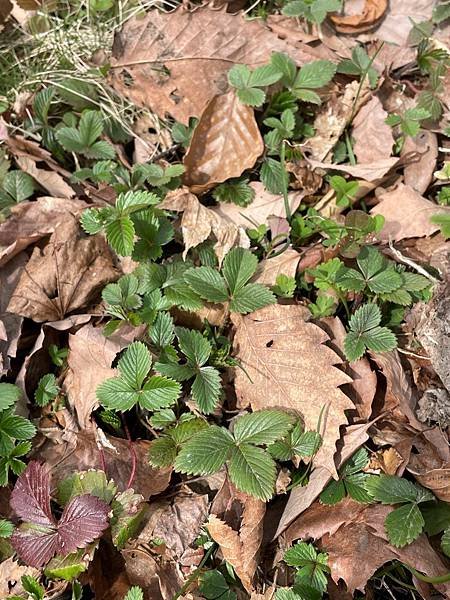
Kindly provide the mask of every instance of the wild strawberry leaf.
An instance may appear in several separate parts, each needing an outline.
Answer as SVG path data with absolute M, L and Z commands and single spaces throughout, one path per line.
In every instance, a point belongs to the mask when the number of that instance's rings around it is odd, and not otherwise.
M 19 387 L 15 385 L 7 383 L 0 383 L 0 410 L 4 410 L 9 408 L 19 400 L 22 394 Z
M 397 547 L 402 547 L 414 541 L 419 536 L 423 529 L 424 525 L 424 519 L 416 503 L 408 503 L 401 507 L 395 509 L 389 513 L 385 520 L 385 527 L 390 543 Z
M 75 551 L 79 548 L 84 547 L 95 539 L 99 537 L 108 526 L 108 521 L 109 505 L 101 499 L 89 494 L 80 496 L 76 496 L 67 504 L 57 525 L 58 535 L 58 553 L 64 555 L 68 554 Z
M 10 505 L 19 518 L 25 521 L 45 527 L 54 527 L 55 521 L 50 508 L 50 477 L 48 469 L 43 465 L 36 461 L 30 461 L 26 469 L 18 479 L 11 494 Z
M 261 448 L 248 443 L 240 443 L 237 446 L 233 447 L 229 463 L 229 475 L 231 480 L 237 488 L 263 501 L 268 501 L 273 496 L 276 477 L 276 464 L 268 452 Z

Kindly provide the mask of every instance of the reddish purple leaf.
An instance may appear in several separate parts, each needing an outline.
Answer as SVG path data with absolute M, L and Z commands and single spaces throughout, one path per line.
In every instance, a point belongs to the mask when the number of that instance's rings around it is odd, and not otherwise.
M 50 482 L 48 469 L 43 465 L 36 461 L 31 461 L 24 472 L 20 475 L 11 494 L 10 504 L 12 508 L 22 520 L 46 527 L 55 527 L 55 521 L 50 509 Z
M 98 497 L 88 494 L 74 497 L 65 508 L 58 524 L 58 553 L 64 555 L 73 552 L 78 548 L 82 548 L 100 536 L 108 526 L 108 514 L 110 510 L 109 505 Z
M 46 564 L 56 553 L 58 545 L 58 535 L 56 530 L 33 526 L 32 524 L 27 523 L 21 525 L 13 534 L 11 538 L 12 545 L 21 560 L 28 565 L 34 567 L 39 568 Z

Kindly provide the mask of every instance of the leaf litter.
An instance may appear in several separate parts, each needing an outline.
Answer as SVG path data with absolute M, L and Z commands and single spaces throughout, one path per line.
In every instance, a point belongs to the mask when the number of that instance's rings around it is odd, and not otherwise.
M 131 600 L 258 600 L 449 598 L 450 508 L 448 288 L 450 187 L 448 91 L 448 2 L 390 0 L 294 0 L 281 3 L 217 2 L 195 7 L 177 3 L 161 8 L 142 3 L 83 2 L 85 13 L 67 13 L 51 3 L 7 2 L 0 5 L 0 66 L 8 75 L 9 45 L 24 54 L 40 30 L 64 16 L 69 26 L 114 29 L 94 50 L 81 47 L 74 78 L 53 81 L 54 63 L 38 67 L 49 76 L 0 82 L 0 591 L 2 597 Z M 66 34 L 67 49 L 77 41 Z

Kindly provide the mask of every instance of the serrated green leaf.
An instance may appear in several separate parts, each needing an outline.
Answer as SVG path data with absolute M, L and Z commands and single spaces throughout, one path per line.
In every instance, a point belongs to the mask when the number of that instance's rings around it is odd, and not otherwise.
M 96 395 L 101 405 L 110 410 L 121 411 L 125 411 L 130 409 L 138 402 L 140 397 L 138 392 L 128 383 L 120 377 L 107 379 L 98 386 L 96 390 Z
M 320 503 L 328 505 L 333 505 L 341 501 L 345 497 L 346 493 L 344 483 L 342 480 L 337 481 L 333 480 L 327 486 L 320 495 Z
M 62 579 L 68 581 L 72 581 L 85 571 L 93 557 L 97 544 L 94 543 L 86 548 L 83 548 L 74 553 L 64 556 L 57 556 L 50 560 L 44 570 L 44 575 L 50 579 Z
M 388 537 L 391 544 L 397 547 L 402 547 L 409 544 L 417 538 L 423 530 L 424 524 L 424 520 L 420 511 L 417 505 L 413 503 L 409 503 L 389 513 L 385 520 L 385 526 Z
M 239 179 L 229 180 L 215 187 L 212 193 L 214 199 L 218 202 L 222 202 L 233 203 L 239 206 L 246 207 L 251 204 L 255 195 L 255 191 L 249 184 L 249 180 L 245 178 L 241 178 Z
M 185 281 L 188 283 L 192 290 L 206 300 L 216 303 L 221 303 L 228 300 L 228 292 L 223 278 L 218 272 L 218 271 L 210 267 L 204 266 L 201 267 L 191 268 L 185 272 L 184 277 Z
M 273 84 L 280 80 L 283 74 L 272 64 L 268 64 L 256 68 L 251 72 L 248 84 L 251 87 L 265 87 Z
M 83 149 L 82 154 L 88 158 L 93 159 L 113 159 L 115 156 L 115 150 L 113 146 L 108 142 L 103 140 L 98 140 L 93 145 Z
M 9 538 L 12 534 L 14 530 L 14 524 L 11 522 L 5 519 L 0 519 L 0 538 Z
M 173 465 L 177 454 L 177 449 L 175 441 L 171 438 L 167 436 L 164 436 L 151 441 L 148 452 L 148 460 L 151 465 L 157 468 L 164 468 Z
M 387 268 L 373 276 L 372 278 L 368 280 L 367 284 L 370 290 L 376 294 L 386 293 L 394 291 L 402 285 L 402 278 L 400 274 L 393 268 Z
M 32 438 L 36 433 L 36 428 L 29 420 L 24 417 L 12 414 L 8 411 L 0 413 L 0 432 L 17 440 L 27 440 Z
M 177 327 L 175 330 L 181 352 L 185 355 L 188 360 L 188 365 L 191 366 L 200 367 L 206 363 L 211 353 L 212 349 L 210 342 L 198 331 L 181 327 Z
M 207 429 L 199 432 L 184 445 L 178 455 L 175 462 L 175 469 L 183 473 L 190 474 L 205 475 L 215 473 L 223 466 L 227 459 L 234 442 L 233 438 L 227 430 L 218 426 L 212 425 Z
M 111 535 L 113 543 L 119 551 L 123 548 L 126 542 L 136 536 L 138 530 L 145 515 L 146 506 L 144 496 L 134 493 L 133 489 L 130 488 L 116 495 L 111 506 L 113 513 L 111 520 Z
M 25 172 L 17 170 L 10 170 L 3 179 L 2 186 L 3 188 L 13 199 L 17 203 L 21 202 L 33 195 L 35 187 L 33 178 Z
M 87 471 L 80 471 L 73 473 L 58 483 L 57 490 L 58 501 L 61 506 L 65 506 L 72 499 L 77 496 L 88 494 L 95 496 L 103 500 L 109 504 L 115 496 L 117 489 L 112 479 L 109 482 L 104 471 L 91 469 Z
M 127 216 L 123 216 L 107 224 L 105 229 L 108 241 L 112 248 L 121 256 L 131 256 L 134 246 L 134 241 L 135 231 L 133 221 Z
M 327 568 L 328 556 L 326 553 L 318 553 L 312 545 L 304 542 L 299 542 L 287 550 L 284 556 L 284 561 L 289 565 L 297 568 L 296 583 L 306 583 L 319 591 L 324 592 L 327 586 L 327 578 L 324 572 Z
M 154 322 L 150 329 L 150 337 L 152 342 L 159 348 L 163 348 L 171 344 L 175 336 L 175 330 L 173 320 L 171 316 L 167 311 L 158 313 Z
M 368 451 L 364 448 L 360 448 L 347 462 L 343 468 L 342 471 L 343 476 L 353 475 L 354 474 L 366 467 L 369 461 Z
M 230 302 L 230 309 L 232 312 L 236 312 L 244 314 L 251 312 L 268 305 L 276 303 L 276 296 L 267 288 L 261 284 L 249 283 L 235 293 Z
M 245 65 L 241 64 L 237 64 L 230 69 L 228 73 L 228 80 L 230 85 L 238 89 L 242 89 L 248 87 L 251 74 L 251 70 Z
M 245 415 L 236 420 L 234 428 L 234 436 L 237 443 L 248 443 L 258 445 L 269 445 L 286 436 L 292 425 L 294 420 L 290 414 L 279 410 L 262 410 Z
M 155 412 L 149 420 L 150 425 L 156 429 L 163 429 L 176 421 L 176 417 L 175 413 L 172 409 L 168 408 L 166 409 L 162 409 L 159 411 Z
M 261 180 L 267 190 L 274 194 L 282 194 L 285 187 L 287 188 L 288 182 L 288 174 L 279 161 L 269 157 L 265 159 L 261 167 L 260 174 Z
M 228 252 L 223 262 L 222 272 L 231 294 L 235 294 L 239 290 L 248 282 L 255 272 L 257 267 L 258 261 L 256 256 L 248 250 L 243 248 L 234 248 Z
M 14 405 L 21 397 L 22 393 L 19 387 L 13 384 L 5 383 L 0 383 L 0 412 Z
M 106 224 L 109 217 L 113 215 L 114 211 L 115 210 L 111 208 L 101 209 L 91 208 L 93 209 L 86 209 L 82 214 L 80 219 L 81 225 L 85 232 L 93 235 L 100 232 Z
M 214 411 L 220 397 L 222 387 L 220 375 L 219 371 L 215 368 L 211 366 L 203 366 L 198 371 L 191 388 L 192 395 L 199 408 L 200 411 L 205 414 L 209 414 Z
M 118 368 L 122 379 L 132 388 L 136 390 L 140 389 L 144 381 L 150 370 L 151 364 L 151 356 L 149 351 L 145 344 L 137 341 L 129 345 L 127 349 L 118 362 Z
M 370 476 L 366 482 L 366 490 L 373 499 L 384 504 L 393 504 L 405 502 L 417 502 L 421 488 L 404 478 L 383 474 L 378 476 Z M 433 500 L 433 495 L 429 494 L 429 499 Z
M 39 381 L 38 386 L 35 392 L 34 396 L 36 403 L 39 406 L 43 407 L 53 401 L 60 391 L 56 378 L 54 374 L 48 373 L 42 377 Z
M 287 54 L 279 52 L 274 52 L 271 56 L 271 62 L 274 66 L 283 76 L 283 83 L 287 86 L 292 86 L 295 80 L 297 69 L 295 63 Z
M 269 453 L 258 447 L 247 443 L 241 443 L 237 446 L 233 447 L 230 458 L 228 468 L 230 480 L 240 490 L 264 501 L 269 501 L 273 495 L 276 477 L 276 465 Z
M 397 347 L 397 339 L 394 333 L 386 327 L 375 327 L 361 336 L 361 340 L 365 345 L 366 347 L 374 352 L 384 352 L 392 350 Z
M 81 116 L 78 127 L 82 144 L 86 147 L 92 146 L 97 139 L 99 138 L 103 131 L 102 117 L 100 112 L 93 110 L 84 110 Z
M 234 592 L 230 591 L 225 578 L 220 571 L 214 569 L 204 572 L 201 576 L 199 587 L 199 591 L 205 600 L 236 600 L 236 595 Z
M 158 362 L 154 364 L 154 369 L 159 373 L 180 382 L 185 381 L 191 378 L 196 374 L 196 370 L 190 366 L 181 364 L 168 362 L 164 363 Z
M 292 439 L 293 448 L 292 448 L 294 453 L 300 456 L 305 457 L 309 457 L 314 455 L 319 449 L 322 443 L 322 436 L 316 431 L 307 431 L 302 433 L 297 437 Z
M 337 68 L 335 64 L 327 60 L 318 60 L 304 65 L 299 72 L 294 83 L 294 91 L 298 88 L 314 89 L 322 87 L 329 83 L 335 75 Z
M 33 600 L 43 600 L 45 591 L 43 587 L 39 583 L 36 578 L 30 575 L 23 575 L 21 578 L 21 582 L 23 587 L 25 591 L 32 595 Z
M 263 105 L 266 99 L 266 95 L 264 91 L 258 88 L 251 88 L 247 88 L 237 89 L 236 94 L 241 103 L 250 106 L 255 107 L 259 107 Z
M 74 127 L 62 127 L 57 129 L 55 134 L 56 138 L 59 143 L 65 150 L 69 152 L 82 153 L 84 149 L 84 146 L 79 130 Z
M 409 292 L 420 291 L 424 289 L 430 285 L 430 280 L 424 276 L 417 273 L 403 272 L 401 274 L 403 281 L 403 288 Z
M 345 477 L 344 481 L 346 490 L 349 496 L 356 501 L 363 503 L 368 503 L 372 500 L 365 488 L 365 485 L 368 475 L 364 473 L 356 473 Z
M 124 596 L 124 600 L 144 600 L 143 592 L 141 588 L 136 586 L 133 586 L 127 593 L 125 597 Z
M 142 408 L 153 411 L 173 405 L 179 397 L 181 392 L 181 386 L 175 381 L 163 376 L 159 376 L 155 375 L 149 379 L 149 381 L 144 384 L 143 389 L 139 396 L 139 403 Z

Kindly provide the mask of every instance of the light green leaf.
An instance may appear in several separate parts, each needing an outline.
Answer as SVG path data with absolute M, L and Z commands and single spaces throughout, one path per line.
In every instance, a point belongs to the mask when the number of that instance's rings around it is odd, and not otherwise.
M 236 292 L 230 303 L 230 309 L 232 312 L 236 312 L 244 314 L 251 312 L 268 305 L 276 303 L 276 296 L 267 288 L 261 284 L 250 283 Z
M 402 547 L 409 544 L 417 538 L 423 530 L 424 524 L 424 519 L 417 505 L 413 503 L 409 503 L 389 513 L 385 520 L 385 526 L 390 543 L 397 547 Z
M 157 372 L 162 374 L 175 380 L 180 382 L 185 381 L 193 377 L 196 373 L 196 369 L 190 366 L 182 364 L 168 362 L 166 363 L 158 362 L 154 364 L 154 368 Z
M 39 382 L 36 390 L 34 396 L 36 402 L 39 406 L 43 407 L 53 401 L 60 391 L 55 375 L 51 373 L 48 373 L 41 378 Z
M 403 272 L 401 276 L 403 280 L 403 288 L 409 292 L 420 291 L 424 289 L 430 285 L 430 280 L 424 276 L 417 273 Z
M 187 357 L 189 366 L 200 367 L 206 363 L 210 355 L 212 350 L 210 342 L 198 331 L 181 327 L 177 327 L 175 330 L 178 340 L 181 352 Z
M 16 403 L 20 399 L 22 395 L 21 391 L 19 387 L 13 384 L 5 383 L 0 383 L 0 412 L 10 407 Z
M 229 463 L 229 473 L 230 479 L 235 486 L 240 490 L 264 501 L 269 501 L 273 495 L 276 477 L 276 465 L 269 453 L 258 447 L 247 443 L 241 443 L 232 449 L 231 457 Z
M 86 147 L 92 146 L 97 139 L 99 138 L 103 131 L 102 117 L 100 112 L 93 110 L 85 110 L 82 114 L 79 123 L 79 131 L 82 144 Z
M 138 392 L 127 382 L 120 377 L 107 379 L 98 386 L 96 391 L 96 395 L 101 405 L 110 410 L 123 411 L 131 409 L 138 401 L 140 397 Z
M 287 54 L 279 52 L 274 52 L 271 56 L 271 62 L 279 72 L 281 72 L 283 76 L 283 83 L 289 87 L 293 85 L 295 78 L 297 70 L 296 66 L 294 62 Z
M 58 501 L 61 506 L 65 506 L 72 499 L 77 496 L 88 494 L 95 496 L 103 500 L 109 504 L 115 496 L 117 489 L 113 480 L 108 481 L 104 471 L 91 469 L 87 471 L 80 471 L 73 473 L 58 483 L 57 490 Z
M 188 269 L 183 276 L 185 280 L 193 290 L 203 298 L 211 302 L 220 303 L 224 302 L 228 300 L 228 292 L 223 277 L 214 269 L 211 267 L 204 266 L 200 267 Z
M 146 384 L 144 384 L 143 389 L 139 396 L 139 403 L 142 408 L 153 411 L 173 405 L 181 394 L 181 386 L 177 382 L 162 376 L 152 376 Z
M 91 147 L 85 148 L 81 153 L 88 158 L 93 159 L 111 159 L 115 158 L 115 151 L 113 146 L 109 142 L 102 140 L 100 140 L 95 142 Z
M 68 581 L 72 581 L 85 571 L 93 557 L 97 544 L 95 543 L 87 547 L 79 550 L 66 556 L 57 556 L 50 560 L 44 570 L 45 576 L 51 579 L 62 579 Z
M 127 215 L 114 220 L 106 225 L 106 234 L 109 243 L 118 254 L 122 256 L 131 256 L 134 246 L 134 239 L 135 231 L 133 223 Z
M 213 425 L 207 429 L 199 432 L 182 447 L 175 461 L 175 469 L 185 474 L 207 475 L 217 472 L 224 464 L 228 457 L 230 451 L 234 444 L 233 436 L 224 428 Z
M 251 70 L 245 65 L 241 64 L 237 64 L 230 69 L 228 73 L 228 80 L 230 85 L 238 89 L 242 89 L 248 87 L 251 74 Z
M 239 290 L 247 283 L 255 272 L 257 267 L 258 261 L 257 257 L 251 252 L 249 250 L 242 248 L 234 248 L 228 252 L 224 259 L 222 272 L 230 290 L 231 294 L 235 294 Z
M 254 107 L 258 107 L 262 106 L 266 99 L 266 95 L 264 91 L 258 88 L 244 88 L 236 90 L 237 96 L 242 103 L 246 105 Z
M 12 534 L 14 530 L 14 524 L 11 522 L 5 519 L 0 519 L 0 538 L 9 538 Z
M 132 388 L 136 390 L 140 389 L 144 380 L 150 371 L 151 363 L 151 356 L 149 351 L 145 344 L 137 341 L 129 345 L 127 349 L 118 362 L 118 368 L 122 379 Z
M 324 86 L 330 82 L 334 76 L 337 68 L 335 64 L 327 60 L 318 60 L 307 64 L 302 67 L 297 75 L 294 85 L 294 91 L 298 88 L 316 89 Z
M 151 442 L 149 447 L 148 454 L 149 463 L 156 468 L 163 468 L 171 466 L 174 462 L 177 454 L 177 448 L 174 440 L 167 436 L 163 436 L 156 439 Z
M 125 597 L 124 596 L 124 600 L 144 600 L 143 592 L 141 588 L 136 586 L 133 586 L 127 593 Z
M 281 79 L 282 75 L 278 69 L 272 64 L 268 64 L 257 68 L 252 71 L 249 80 L 248 85 L 251 87 L 265 87 L 273 84 Z
M 306 583 L 319 591 L 324 592 L 327 586 L 327 578 L 324 571 L 327 567 L 328 557 L 327 553 L 318 553 L 312 545 L 304 542 L 299 542 L 287 550 L 284 556 L 284 561 L 290 566 L 296 567 L 298 570 L 296 577 L 296 583 Z
M 135 493 L 133 489 L 130 488 L 116 495 L 111 506 L 113 514 L 111 518 L 111 535 L 113 543 L 118 550 L 122 550 L 127 541 L 135 537 L 146 512 L 147 505 L 143 496 Z
M 292 416 L 285 412 L 278 410 L 262 410 L 249 414 L 245 415 L 236 420 L 233 433 L 236 441 L 240 444 L 244 442 L 259 445 L 269 445 L 286 436 L 292 425 L 294 420 Z
M 307 102 L 319 105 L 321 104 L 321 99 L 319 95 L 315 92 L 311 90 L 302 88 L 298 88 L 293 90 L 295 97 L 304 102 Z
M 219 400 L 222 387 L 220 375 L 217 369 L 211 366 L 204 366 L 199 369 L 191 388 L 192 395 L 202 413 L 209 414 L 213 412 Z
M 397 339 L 394 333 L 386 327 L 376 327 L 361 336 L 361 340 L 365 345 L 366 347 L 374 352 L 384 352 L 392 350 L 397 347 Z
M 356 501 L 363 503 L 371 503 L 371 498 L 365 488 L 365 485 L 368 475 L 364 473 L 356 473 L 351 475 L 350 475 L 345 478 L 345 487 L 348 495 Z
M 298 455 L 304 457 L 309 457 L 314 455 L 319 449 L 322 443 L 322 436 L 316 431 L 307 431 L 302 433 L 296 438 L 293 437 L 292 441 L 293 445 L 293 452 Z

